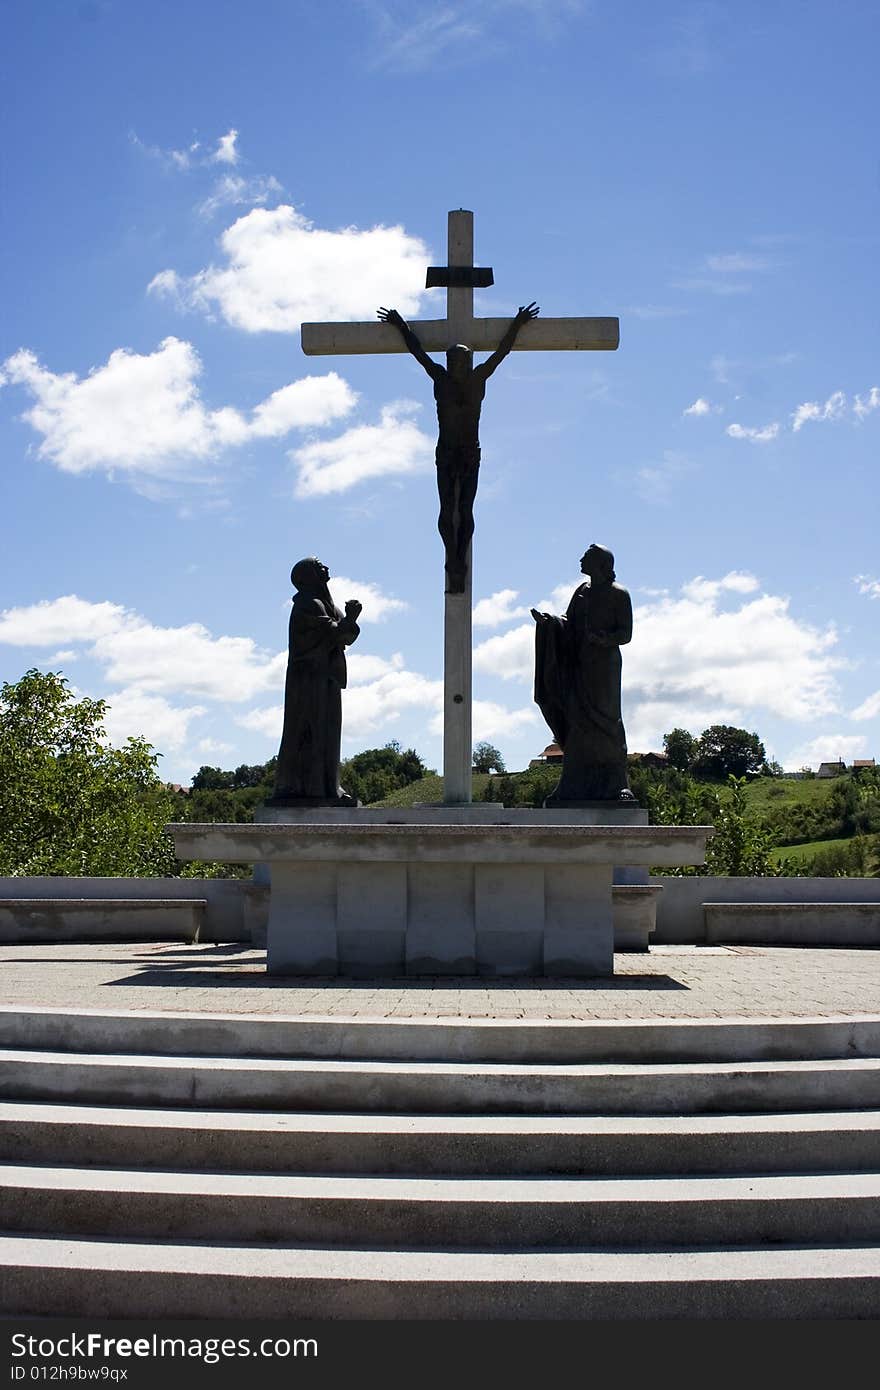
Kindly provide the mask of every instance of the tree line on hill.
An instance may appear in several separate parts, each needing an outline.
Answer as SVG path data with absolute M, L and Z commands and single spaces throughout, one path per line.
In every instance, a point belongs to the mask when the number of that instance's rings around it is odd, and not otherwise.
M 0 876 L 250 876 L 248 867 L 178 863 L 165 826 L 170 822 L 251 822 L 255 808 L 271 796 L 276 759 L 230 770 L 202 765 L 187 792 L 163 782 L 158 771 L 159 756 L 143 738 L 129 738 L 122 749 L 110 746 L 104 728 L 106 701 L 76 698 L 62 674 L 29 670 L 20 681 L 0 688 Z M 663 739 L 670 766 L 658 768 L 631 761 L 630 785 L 654 824 L 715 824 L 705 873 L 762 874 L 787 871 L 773 857 L 774 847 L 837 839 L 846 841 L 797 865 L 797 873 L 880 875 L 880 769 L 866 769 L 833 780 L 820 798 L 764 804 L 758 813 L 746 798 L 751 783 L 775 775 L 758 735 L 719 724 L 698 738 L 676 729 Z M 364 805 L 382 801 L 431 772 L 415 749 L 392 743 L 355 754 L 342 764 L 342 782 Z M 489 773 L 484 798 L 508 806 L 540 806 L 557 781 L 560 768 L 546 765 L 508 774 L 497 748 L 484 742 L 474 748 L 474 771 Z

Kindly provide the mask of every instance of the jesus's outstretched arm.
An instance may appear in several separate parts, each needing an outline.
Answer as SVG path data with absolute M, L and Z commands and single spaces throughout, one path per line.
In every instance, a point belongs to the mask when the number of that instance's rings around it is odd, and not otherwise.
M 522 324 L 536 318 L 540 312 L 538 307 L 534 302 L 526 306 L 521 306 L 501 340 L 497 349 L 474 371 L 486 378 L 492 374 L 500 363 L 511 351 L 517 335 Z
M 445 373 L 445 369 L 433 360 L 424 350 L 417 337 L 406 321 L 397 310 L 380 307 L 377 312 L 380 320 L 393 326 L 400 332 L 409 351 L 431 377 L 435 380 Z

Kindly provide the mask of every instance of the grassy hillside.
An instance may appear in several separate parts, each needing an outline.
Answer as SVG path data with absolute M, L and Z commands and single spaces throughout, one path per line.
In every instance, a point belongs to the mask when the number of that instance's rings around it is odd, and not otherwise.
M 746 789 L 746 800 L 750 810 L 766 814 L 778 809 L 799 806 L 815 807 L 828 802 L 834 785 L 848 779 L 842 778 L 802 779 L 790 779 L 775 777 L 760 777 L 749 783 Z M 721 787 L 722 795 L 725 789 Z
M 438 774 L 429 774 L 400 789 L 380 801 L 371 804 L 380 807 L 411 807 L 417 804 L 440 804 L 443 799 L 443 778 Z M 483 800 L 486 787 L 490 780 L 490 774 L 473 773 L 472 782 L 472 795 L 474 802 Z
M 821 840 L 798 844 L 778 847 L 774 852 L 774 856 L 778 862 L 783 863 L 805 862 L 812 859 L 816 854 L 829 850 L 836 850 L 850 845 L 854 837 L 838 837 L 840 838 Z

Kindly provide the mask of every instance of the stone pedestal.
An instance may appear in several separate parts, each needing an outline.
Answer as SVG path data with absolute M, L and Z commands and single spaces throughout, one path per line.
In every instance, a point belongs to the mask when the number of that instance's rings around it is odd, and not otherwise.
M 672 865 L 702 863 L 709 827 L 649 827 L 638 824 L 572 823 L 574 812 L 506 811 L 491 807 L 437 808 L 396 812 L 327 810 L 296 821 L 277 819 L 274 807 L 256 824 L 170 826 L 179 857 L 267 864 L 271 874 L 267 951 L 268 971 L 278 975 L 416 976 L 421 975 L 594 977 L 613 974 L 613 865 L 622 864 L 645 870 L 652 864 Z
M 614 943 L 616 951 L 648 951 L 649 939 L 655 930 L 657 897 L 663 890 L 662 885 L 640 884 L 614 885 L 612 892 L 614 923 Z

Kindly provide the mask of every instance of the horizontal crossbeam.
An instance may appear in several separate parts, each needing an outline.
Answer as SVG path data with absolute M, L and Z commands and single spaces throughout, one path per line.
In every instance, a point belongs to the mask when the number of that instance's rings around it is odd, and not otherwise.
M 494 277 L 492 268 L 456 265 L 444 267 L 428 267 L 426 275 L 426 288 L 488 288 L 494 284 Z
M 521 326 L 512 351 L 616 350 L 619 345 L 619 319 L 615 317 L 597 317 L 583 318 L 537 318 Z M 332 323 L 304 323 L 301 327 L 302 350 L 307 355 L 404 353 L 407 348 L 399 331 L 391 325 L 379 322 Z M 471 321 L 466 343 L 475 352 L 495 351 L 510 325 L 510 318 L 478 318 Z M 437 320 L 411 321 L 410 325 L 425 351 L 441 352 L 461 341 L 461 337 L 450 337 L 450 325 L 446 319 Z

